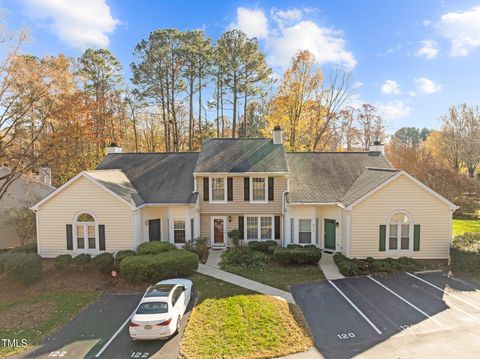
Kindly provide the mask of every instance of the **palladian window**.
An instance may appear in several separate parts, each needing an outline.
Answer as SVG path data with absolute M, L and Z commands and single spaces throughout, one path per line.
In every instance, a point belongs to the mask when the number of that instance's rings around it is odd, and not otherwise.
M 81 213 L 77 218 L 75 227 L 76 239 L 75 243 L 77 250 L 98 250 L 98 239 L 97 234 L 96 223 L 94 218 L 91 214 L 85 213 Z
M 391 216 L 389 220 L 387 225 L 388 235 L 388 250 L 392 251 L 403 250 L 411 250 L 412 243 L 412 239 L 413 227 L 410 217 L 406 214 L 402 212 L 397 212 Z

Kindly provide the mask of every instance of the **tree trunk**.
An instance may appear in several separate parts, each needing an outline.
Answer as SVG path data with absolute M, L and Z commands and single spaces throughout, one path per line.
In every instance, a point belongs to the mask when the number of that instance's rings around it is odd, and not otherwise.
M 237 113 L 237 75 L 238 74 L 234 73 L 233 88 L 233 105 L 232 124 L 232 138 L 236 138 L 236 127 L 237 117 L 236 119 Z
M 190 77 L 189 89 L 190 87 L 189 100 L 189 151 L 192 151 L 193 145 L 193 129 L 194 125 L 193 106 L 193 101 L 194 83 L 194 79 L 192 74 Z
M 219 105 L 220 96 L 219 92 L 220 86 L 219 80 L 219 76 L 217 73 L 216 85 L 217 89 L 216 90 L 216 122 L 217 134 L 217 138 L 221 137 L 220 136 L 220 124 L 219 113 L 220 103 Z
M 202 126 L 202 114 L 201 116 L 202 108 L 202 95 L 201 97 L 202 89 L 201 91 L 202 85 L 202 71 L 200 67 L 198 71 L 199 81 L 199 87 L 198 106 L 199 116 L 198 120 L 199 138 L 199 144 L 201 144 L 203 135 Z

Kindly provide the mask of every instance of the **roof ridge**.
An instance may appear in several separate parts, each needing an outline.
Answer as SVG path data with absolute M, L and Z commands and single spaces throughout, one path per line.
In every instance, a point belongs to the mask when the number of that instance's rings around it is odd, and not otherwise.
M 142 155 L 149 154 L 153 155 L 172 154 L 198 154 L 201 152 L 199 151 L 181 151 L 177 152 L 130 152 L 112 153 L 107 155 L 120 155 L 129 154 Z
M 368 154 L 373 153 L 370 151 L 286 151 L 287 154 Z
M 219 137 L 213 137 L 211 138 L 205 138 L 205 140 L 272 140 L 271 138 L 261 137 L 240 138 L 229 138 L 223 137 L 225 138 Z
M 391 167 L 371 167 L 367 166 L 366 168 L 367 170 L 382 171 L 386 171 L 393 172 L 400 171 L 399 169 Z

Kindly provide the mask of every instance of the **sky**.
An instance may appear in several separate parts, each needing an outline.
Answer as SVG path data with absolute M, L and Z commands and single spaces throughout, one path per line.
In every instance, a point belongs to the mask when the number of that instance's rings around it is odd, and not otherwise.
M 386 120 L 387 133 L 391 133 L 404 126 L 439 128 L 441 115 L 446 113 L 449 106 L 465 102 L 474 105 L 480 104 L 480 0 L 413 0 L 391 1 L 380 0 L 290 1 L 177 1 L 49 0 L 0 0 L 0 6 L 8 30 L 28 29 L 31 38 L 22 51 L 38 56 L 64 54 L 77 57 L 88 47 L 106 47 L 122 62 L 125 78 L 130 78 L 129 64 L 134 60 L 132 53 L 135 45 L 158 28 L 201 29 L 214 40 L 227 30 L 236 28 L 244 31 L 251 37 L 257 37 L 275 76 L 279 77 L 288 66 L 296 51 L 307 48 L 316 56 L 318 64 L 327 75 L 332 68 L 340 68 L 351 72 L 355 91 L 352 104 L 370 103 L 376 105 Z

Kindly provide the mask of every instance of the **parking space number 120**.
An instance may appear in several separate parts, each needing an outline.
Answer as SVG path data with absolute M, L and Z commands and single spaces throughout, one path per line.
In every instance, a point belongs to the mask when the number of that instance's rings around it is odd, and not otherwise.
M 337 334 L 337 337 L 342 340 L 348 339 L 355 338 L 355 334 L 350 332 L 351 333 L 345 333 Z

